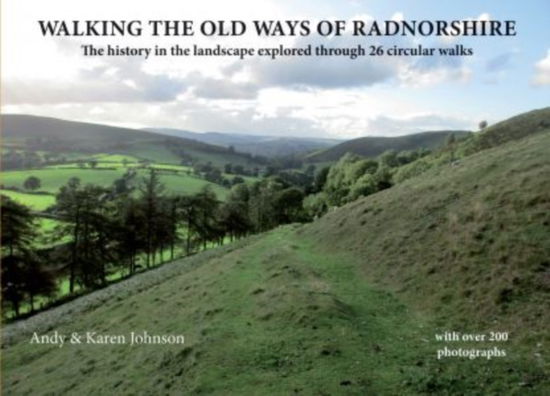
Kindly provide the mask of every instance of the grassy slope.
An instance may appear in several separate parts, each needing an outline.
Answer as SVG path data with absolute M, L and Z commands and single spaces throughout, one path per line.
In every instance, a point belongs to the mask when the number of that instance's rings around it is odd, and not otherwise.
M 64 145 L 64 152 L 82 151 L 86 153 L 101 152 L 112 150 L 112 154 L 128 155 L 150 160 L 178 164 L 182 160 L 167 148 L 173 145 L 178 145 L 184 148 L 187 153 L 202 161 L 211 161 L 218 166 L 222 166 L 227 162 L 246 165 L 250 167 L 254 166 L 254 162 L 244 155 L 230 152 L 227 148 L 183 138 L 166 136 L 166 135 L 126 128 L 121 128 L 104 125 L 70 121 L 53 118 L 36 116 L 7 114 L 2 116 L 3 147 L 9 147 L 22 148 L 26 146 L 26 139 L 39 138 L 47 140 L 59 139 L 58 147 Z
M 550 130 L 482 152 L 465 159 L 460 166 L 441 166 L 393 188 L 355 202 L 332 212 L 308 228 L 305 234 L 329 252 L 346 250 L 361 260 L 361 270 L 371 281 L 397 292 L 410 305 L 437 318 L 439 326 L 467 331 L 507 331 L 511 334 L 514 358 L 523 359 L 525 366 L 549 370 L 548 363 L 541 357 L 542 349 L 550 340 L 548 333 L 550 302 L 549 294 L 550 216 Z M 541 387 L 545 377 L 521 373 L 527 380 L 521 382 Z M 511 372 L 522 372 L 516 366 Z
M 143 143 L 138 142 L 129 146 L 128 148 L 116 150 L 123 154 L 149 160 L 149 161 L 174 164 L 179 164 L 181 161 L 181 159 L 166 147 L 162 145 L 151 144 L 147 142 Z
M 512 140 L 520 139 L 527 135 L 536 133 L 550 128 L 550 107 L 546 107 L 521 114 L 500 122 L 488 127 L 481 133 L 475 135 L 475 138 L 466 145 L 467 148 L 476 150 L 489 148 L 497 146 Z
M 24 340 L 7 349 L 4 358 L 4 390 L 10 394 L 56 394 L 63 393 L 108 394 L 120 389 L 127 393 L 160 394 L 206 393 L 225 394 L 286 394 L 297 391 L 335 394 L 343 389 L 360 394 L 405 388 L 400 382 L 413 378 L 420 369 L 413 364 L 428 351 L 425 344 L 416 342 L 421 332 L 421 324 L 391 295 L 373 289 L 356 277 L 355 268 L 332 257 L 318 255 L 306 241 L 296 242 L 290 227 L 256 239 L 243 249 L 208 260 L 200 266 L 180 273 L 154 287 L 121 301 L 114 299 L 87 313 L 75 315 L 72 323 L 55 328 L 61 331 L 95 331 L 125 334 L 131 329 L 159 333 L 182 333 L 186 335 L 186 346 L 68 346 L 61 348 L 30 345 Z

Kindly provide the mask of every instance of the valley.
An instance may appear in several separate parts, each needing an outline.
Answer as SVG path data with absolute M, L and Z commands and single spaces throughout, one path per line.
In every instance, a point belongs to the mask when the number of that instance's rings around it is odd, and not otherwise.
M 236 192 L 264 190 L 256 202 L 265 202 L 269 196 L 285 197 L 280 206 L 273 200 L 273 222 L 254 223 L 257 227 L 226 244 L 212 243 L 209 247 L 110 284 L 39 313 L 6 324 L 3 333 L 3 390 L 10 394 L 108 394 L 122 389 L 129 394 L 403 394 L 513 394 L 544 395 L 550 386 L 545 346 L 548 340 L 550 229 L 550 125 L 548 108 L 514 117 L 420 155 L 367 157 L 342 156 L 328 169 L 322 189 L 298 200 L 293 190 L 268 190 L 278 180 L 268 177 L 247 180 L 230 188 L 224 205 L 243 205 Z M 33 332 L 48 334 L 94 333 L 129 336 L 131 331 L 184 336 L 184 345 L 141 345 L 137 348 L 124 343 L 97 345 L 29 345 Z M 115 162 L 97 161 L 95 172 L 127 171 L 152 172 L 139 167 L 139 158 L 105 157 Z M 322 202 L 315 217 L 295 217 L 303 210 L 290 211 L 287 202 L 305 202 L 312 197 Z M 177 177 L 188 177 L 186 165 L 150 163 L 149 167 L 177 171 Z M 266 221 L 256 209 L 255 203 L 246 212 L 253 221 Z M 45 192 L 55 191 L 55 183 L 45 176 Z M 11 184 L 21 179 L 6 173 Z M 166 189 L 177 189 L 165 178 Z M 458 340 L 444 334 L 463 334 Z M 46 204 L 35 202 L 37 210 Z M 9 191 L 16 201 L 18 192 Z

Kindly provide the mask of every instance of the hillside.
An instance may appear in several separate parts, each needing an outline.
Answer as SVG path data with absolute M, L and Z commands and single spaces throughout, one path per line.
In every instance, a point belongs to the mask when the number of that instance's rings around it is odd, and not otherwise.
M 547 394 L 549 365 L 543 350 L 548 340 L 550 229 L 550 131 L 542 132 L 466 157 L 458 166 L 442 165 L 408 181 L 335 210 L 311 224 L 285 227 L 174 263 L 8 327 L 4 330 L 3 389 L 8 394 L 104 394 L 115 392 L 158 394 L 401 394 Z M 151 334 L 185 334 L 185 345 L 84 345 L 46 346 L 28 345 L 32 330 L 63 333 L 95 331 L 104 335 L 146 331 Z M 445 331 L 480 333 L 509 332 L 509 341 L 453 344 L 435 341 L 435 335 Z M 436 351 L 444 346 L 483 349 L 497 348 L 506 350 L 507 358 L 454 358 L 437 360 Z
M 177 136 L 226 147 L 233 146 L 236 151 L 246 153 L 268 157 L 273 157 L 300 154 L 305 154 L 310 152 L 327 148 L 340 143 L 340 140 L 333 139 L 275 136 L 267 136 L 225 133 L 213 132 L 199 133 L 176 129 L 164 128 L 148 128 L 147 130 L 172 136 Z
M 486 128 L 480 133 L 475 135 L 475 138 L 465 144 L 464 151 L 469 152 L 476 151 L 498 146 L 509 141 L 520 139 L 526 136 L 540 132 L 550 128 L 550 107 L 546 107 L 521 114 L 495 124 Z
M 258 165 L 250 156 L 235 152 L 227 148 L 180 137 L 172 137 L 147 131 L 96 124 L 63 120 L 54 118 L 25 115 L 6 114 L 1 117 L 2 135 L 4 140 L 3 146 L 17 149 L 38 150 L 72 153 L 104 153 L 131 155 L 143 159 L 157 162 L 178 163 L 183 159 L 205 162 L 209 161 L 218 166 L 223 166 L 226 162 L 246 166 Z
M 307 162 L 321 162 L 336 161 L 347 153 L 351 153 L 366 157 L 375 157 L 388 150 L 394 150 L 398 151 L 409 150 L 413 150 L 421 148 L 432 149 L 442 145 L 450 134 L 454 134 L 456 138 L 465 137 L 470 133 L 466 131 L 433 131 L 395 137 L 364 137 L 347 141 L 327 149 L 312 154 L 306 157 Z

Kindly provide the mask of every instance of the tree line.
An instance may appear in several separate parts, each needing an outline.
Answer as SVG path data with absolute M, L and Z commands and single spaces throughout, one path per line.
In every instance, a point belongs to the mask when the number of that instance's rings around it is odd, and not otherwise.
M 131 276 L 140 271 L 176 258 L 178 252 L 187 255 L 284 224 L 308 220 L 302 204 L 305 195 L 304 190 L 277 176 L 273 176 L 251 184 L 241 183 L 233 186 L 224 202 L 207 186 L 195 194 L 182 195 L 168 194 L 157 171 L 150 169 L 146 176 L 139 179 L 136 173 L 130 171 L 108 188 L 90 184 L 83 185 L 78 178 L 72 178 L 56 193 L 56 203 L 47 214 L 57 219 L 58 224 L 48 237 L 52 241 L 63 241 L 46 250 L 37 245 L 37 217 L 27 208 L 2 195 L 2 294 L 4 303 L 18 317 L 23 304 L 28 304 L 31 311 L 35 309 L 36 298 L 40 296 L 52 299 L 56 293 L 56 280 L 67 280 L 69 294 L 104 287 L 114 275 Z
M 375 158 L 365 158 L 355 154 L 347 153 L 332 166 L 324 168 L 317 173 L 313 185 L 313 193 L 308 196 L 304 202 L 304 206 L 308 214 L 312 217 L 318 217 L 327 212 L 329 208 L 339 206 L 388 188 L 395 184 L 395 175 L 404 165 L 413 163 L 429 154 L 429 150 L 423 149 L 398 152 L 394 150 L 389 150 Z

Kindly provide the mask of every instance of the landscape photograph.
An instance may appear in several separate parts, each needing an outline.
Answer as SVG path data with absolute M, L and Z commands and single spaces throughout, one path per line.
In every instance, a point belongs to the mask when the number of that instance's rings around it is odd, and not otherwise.
M 527 3 L 469 0 L 453 5 L 431 1 L 261 1 L 254 7 L 244 0 L 183 5 L 175 0 L 158 0 L 155 4 L 100 0 L 75 6 L 67 0 L 2 2 L 0 154 L 1 248 L 1 394 L 14 395 L 550 395 L 550 65 L 550 5 L 542 0 Z M 329 35 L 313 28 L 327 21 L 360 21 L 365 27 L 377 21 L 456 21 L 474 26 L 516 26 L 512 35 L 469 35 L 467 30 L 453 34 L 356 36 L 351 29 Z M 174 45 L 258 49 L 335 48 L 331 55 L 232 56 L 180 55 L 159 51 Z M 77 21 L 100 26 L 127 26 L 128 21 L 141 22 L 140 36 L 122 28 L 78 34 Z M 128 47 L 127 52 L 91 56 L 82 49 Z M 148 34 L 146 21 L 166 21 L 166 35 Z M 43 21 L 75 27 L 47 36 Z M 206 34 L 199 21 L 215 21 L 219 34 Z M 355 58 L 347 50 L 373 47 L 373 52 Z M 192 21 L 197 31 L 180 31 L 176 22 Z M 272 33 L 262 35 L 251 30 L 261 22 Z M 434 51 L 412 53 L 419 45 Z M 465 50 L 442 54 L 437 48 Z

